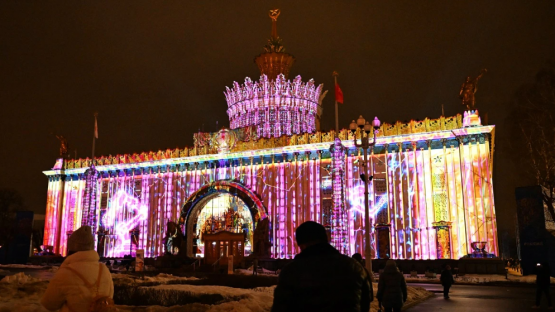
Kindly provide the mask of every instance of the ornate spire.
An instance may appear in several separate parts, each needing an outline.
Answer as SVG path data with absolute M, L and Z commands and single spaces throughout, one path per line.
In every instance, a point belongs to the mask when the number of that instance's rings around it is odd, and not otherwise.
M 282 39 L 277 35 L 277 19 L 281 12 L 279 9 L 274 9 L 269 11 L 269 16 L 272 21 L 272 29 L 271 36 L 264 48 L 264 52 L 255 58 L 255 61 L 262 75 L 267 75 L 269 80 L 275 80 L 279 74 L 283 74 L 287 80 L 290 69 L 293 64 L 295 59 L 292 55 L 285 53 L 285 49 L 282 43 Z
M 272 20 L 272 32 L 271 37 L 274 39 L 278 38 L 277 31 L 277 19 L 281 13 L 279 9 L 274 9 L 269 11 L 269 16 Z

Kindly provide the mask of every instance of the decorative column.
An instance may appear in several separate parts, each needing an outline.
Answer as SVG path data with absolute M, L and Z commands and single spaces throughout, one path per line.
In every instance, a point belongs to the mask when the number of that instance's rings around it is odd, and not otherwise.
M 90 226 L 93 232 L 93 237 L 96 229 L 96 221 L 97 198 L 98 180 L 99 174 L 94 165 L 95 164 L 91 164 L 91 167 L 85 171 L 85 186 L 83 202 L 83 209 L 81 226 Z
M 336 137 L 334 143 L 330 148 L 332 160 L 332 202 L 333 208 L 331 224 L 331 244 L 344 255 L 348 252 L 347 232 L 346 227 L 347 220 L 345 208 L 345 166 L 346 148 L 341 144 L 341 140 Z
M 447 175 L 445 153 L 445 140 L 442 140 L 443 149 L 430 154 L 432 171 L 432 194 L 435 222 L 431 223 L 436 231 L 436 253 L 438 259 L 451 259 L 451 244 L 450 229 L 451 225 L 449 211 L 449 203 L 448 190 L 446 178 Z
M 452 222 L 446 221 L 438 221 L 433 223 L 432 224 L 436 232 L 437 259 L 451 259 L 451 235 L 450 231 Z

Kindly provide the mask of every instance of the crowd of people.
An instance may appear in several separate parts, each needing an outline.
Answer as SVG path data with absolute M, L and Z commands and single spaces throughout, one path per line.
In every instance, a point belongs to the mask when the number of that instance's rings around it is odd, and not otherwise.
M 507 267 L 512 270 L 517 272 L 522 273 L 520 262 L 520 260 L 519 259 L 509 258 L 507 261 Z
M 329 244 L 328 238 L 325 228 L 316 222 L 309 221 L 300 225 L 296 230 L 296 241 L 301 250 L 291 263 L 282 269 L 274 295 L 273 312 L 292 311 L 369 311 L 370 303 L 374 300 L 371 274 L 363 267 L 363 260 L 360 254 L 356 254 L 351 258 L 342 254 Z M 405 279 L 393 260 L 388 260 L 384 269 L 379 278 L 377 298 L 384 311 L 400 311 L 407 298 L 407 288 Z
M 281 270 L 274 294 L 272 312 L 290 311 L 369 311 L 371 303 L 374 299 L 371 273 L 366 270 L 362 256 L 358 253 L 350 257 L 342 254 L 330 244 L 325 227 L 315 222 L 309 221 L 300 225 L 296 230 L 296 241 L 301 250 L 294 260 Z M 94 249 L 94 238 L 90 227 L 84 226 L 74 232 L 68 239 L 68 255 L 49 284 L 41 302 L 44 307 L 51 311 L 95 311 L 106 312 L 113 311 L 113 302 L 114 288 L 109 269 L 99 261 L 99 255 Z M 376 297 L 381 311 L 400 311 L 407 299 L 407 286 L 404 276 L 397 266 L 395 260 L 387 260 L 385 267 L 380 272 Z M 539 307 L 541 298 L 544 294 L 551 309 L 550 286 L 550 269 L 548 263 L 540 263 L 537 268 L 537 292 L 535 308 Z M 444 298 L 449 299 L 450 288 L 455 282 L 449 265 L 446 265 L 441 273 L 440 281 L 444 289 Z

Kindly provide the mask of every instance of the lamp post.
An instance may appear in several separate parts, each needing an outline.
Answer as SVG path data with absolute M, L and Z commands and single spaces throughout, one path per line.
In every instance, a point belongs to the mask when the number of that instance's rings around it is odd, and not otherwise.
M 363 149 L 363 165 L 364 171 L 360 178 L 363 180 L 365 188 L 364 196 L 365 204 L 365 250 L 366 268 L 370 274 L 371 280 L 374 280 L 372 269 L 371 239 L 370 234 L 372 221 L 370 217 L 369 206 L 369 198 L 368 185 L 372 178 L 373 177 L 368 175 L 368 149 L 373 147 L 376 142 L 376 136 L 381 123 L 376 116 L 371 124 L 360 115 L 356 122 L 354 120 L 351 122 L 349 127 L 354 136 L 354 143 L 355 147 Z M 357 127 L 361 129 L 361 143 L 358 144 L 356 136 L 356 129 Z M 373 132 L 373 139 L 370 143 L 370 132 Z

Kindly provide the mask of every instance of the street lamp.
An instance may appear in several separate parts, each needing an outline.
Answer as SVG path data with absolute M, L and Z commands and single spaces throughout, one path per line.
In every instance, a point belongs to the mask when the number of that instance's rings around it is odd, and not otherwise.
M 349 127 L 354 137 L 354 145 L 358 148 L 362 148 L 364 152 L 363 157 L 363 164 L 364 171 L 361 175 L 361 179 L 363 180 L 365 188 L 365 250 L 366 268 L 370 274 L 372 282 L 374 279 L 372 271 L 372 265 L 371 242 L 370 238 L 371 226 L 372 221 L 370 217 L 369 208 L 369 197 L 368 186 L 373 177 L 368 175 L 368 149 L 373 147 L 376 142 L 376 137 L 381 123 L 376 116 L 371 124 L 360 115 L 356 122 L 354 120 L 351 122 Z M 361 143 L 357 144 L 356 131 L 357 127 L 361 129 Z M 371 133 L 373 127 L 373 139 L 370 143 L 370 131 Z

